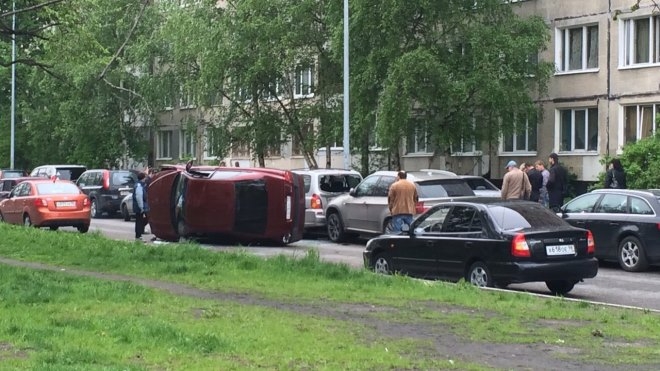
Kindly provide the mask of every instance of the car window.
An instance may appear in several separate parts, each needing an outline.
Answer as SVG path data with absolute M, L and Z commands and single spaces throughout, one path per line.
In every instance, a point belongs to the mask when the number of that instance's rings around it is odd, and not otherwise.
M 42 195 L 65 194 L 79 194 L 80 190 L 72 183 L 52 183 L 38 183 L 37 188 L 38 194 Z
M 595 209 L 595 212 L 600 213 L 614 213 L 618 214 L 623 213 L 627 213 L 627 196 L 619 194 L 605 194 Z
M 304 192 L 307 193 L 310 191 L 311 185 L 311 176 L 307 174 L 302 174 L 303 179 L 304 183 Z
M 601 195 L 593 193 L 580 196 L 570 201 L 564 208 L 564 213 L 588 213 L 593 212 L 595 206 Z
M 128 186 L 133 184 L 137 181 L 137 176 L 133 172 L 127 171 L 116 171 L 112 172 L 111 185 L 116 186 Z
M 437 210 L 428 213 L 421 216 L 415 227 L 416 232 L 441 232 L 443 224 L 447 215 L 451 209 L 451 206 L 440 206 Z
M 542 228 L 561 227 L 570 226 L 567 222 L 548 209 L 539 204 L 528 202 L 522 202 L 520 203 L 512 203 L 505 206 L 495 204 L 488 207 L 488 213 L 495 224 L 502 230 L 514 230 L 530 228 Z
M 324 192 L 341 193 L 349 192 L 351 188 L 354 188 L 361 181 L 361 177 L 357 175 L 351 174 L 330 174 L 324 175 L 318 177 L 319 185 L 319 189 Z
M 21 171 L 17 171 L 5 170 L 7 171 L 2 171 L 2 176 L 5 178 L 17 178 L 23 176 L 23 172 Z
M 497 189 L 494 185 L 487 181 L 483 178 L 468 178 L 464 180 L 468 183 L 468 184 L 471 189 L 474 190 L 492 190 L 497 191 L 500 189 Z
M 357 197 L 370 196 L 374 195 L 375 190 L 378 182 L 381 176 L 372 176 L 366 178 L 356 189 L 355 193 Z
M 29 183 L 24 183 L 20 191 L 20 193 L 19 195 L 23 197 L 30 196 L 32 187 Z
M 644 200 L 638 197 L 630 197 L 631 214 L 648 215 L 654 215 L 654 212 L 648 203 Z
M 418 193 L 420 198 L 456 197 L 461 196 L 474 196 L 475 194 L 465 181 L 461 179 L 439 179 L 435 180 L 431 180 L 422 182 L 418 182 Z
M 380 180 L 376 186 L 374 192 L 374 196 L 383 197 L 387 197 L 388 195 L 389 189 L 392 184 L 396 181 L 396 177 L 388 176 L 382 176 Z
M 20 184 L 18 185 L 12 189 L 11 194 L 10 192 L 10 197 L 15 197 L 19 196 L 21 187 L 24 185 Z
M 442 231 L 451 233 L 460 232 L 470 232 L 481 231 L 481 225 L 476 226 L 477 230 L 472 230 L 472 221 L 475 217 L 476 211 L 475 207 L 465 206 L 454 206 L 446 219 Z

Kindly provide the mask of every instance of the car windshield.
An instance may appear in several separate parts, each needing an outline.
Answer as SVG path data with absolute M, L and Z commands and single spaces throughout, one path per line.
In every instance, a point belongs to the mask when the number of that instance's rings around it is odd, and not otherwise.
M 463 196 L 474 196 L 474 193 L 463 179 L 439 179 L 437 180 L 433 180 L 421 182 L 418 182 L 418 194 L 420 198 L 456 197 Z
M 111 182 L 113 186 L 130 186 L 134 184 L 137 180 L 137 176 L 133 172 L 127 171 L 116 171 L 112 173 Z
M 357 175 L 353 174 L 327 174 L 319 177 L 319 189 L 324 192 L 341 193 L 349 192 L 351 188 L 355 188 L 361 181 L 361 177 Z
M 79 194 L 80 192 L 79 188 L 75 184 L 67 183 L 37 183 L 37 188 L 38 194 L 43 195 L 68 194 Z
M 493 221 L 503 230 L 512 230 L 532 228 L 540 228 L 568 226 L 566 222 L 551 211 L 540 205 L 525 202 L 519 203 L 512 203 L 505 206 L 499 205 L 489 205 L 488 211 L 491 216 Z

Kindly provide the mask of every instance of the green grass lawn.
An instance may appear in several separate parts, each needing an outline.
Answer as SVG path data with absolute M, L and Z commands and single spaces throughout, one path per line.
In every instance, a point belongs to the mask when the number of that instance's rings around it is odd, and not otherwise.
M 0 225 L 0 257 L 64 267 L 65 272 L 43 271 L 2 265 L 0 272 L 0 369 L 89 370 L 188 369 L 192 370 L 275 369 L 381 370 L 422 369 L 485 369 L 479 357 L 464 359 L 434 352 L 433 337 L 421 335 L 447 332 L 462 344 L 503 344 L 509 347 L 531 345 L 559 349 L 557 357 L 611 365 L 660 365 L 660 322 L 656 313 L 602 307 L 556 299 L 542 299 L 522 294 L 483 291 L 465 284 L 430 283 L 399 276 L 387 277 L 341 265 L 320 262 L 315 252 L 295 260 L 281 256 L 267 260 L 244 253 L 212 252 L 191 244 L 175 245 L 149 245 L 110 240 L 95 234 L 83 235 Z M 82 277 L 65 273 L 72 270 L 97 271 L 168 282 L 200 290 L 174 294 L 134 282 L 118 282 L 105 278 Z M 388 328 L 399 329 L 401 333 L 389 334 Z

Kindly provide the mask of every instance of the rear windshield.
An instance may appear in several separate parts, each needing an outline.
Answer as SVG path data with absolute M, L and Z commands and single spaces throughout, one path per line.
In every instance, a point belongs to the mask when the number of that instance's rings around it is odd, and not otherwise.
M 307 193 L 310 191 L 311 185 L 311 176 L 306 174 L 303 174 L 302 177 L 303 177 L 304 185 L 304 192 Z
M 362 180 L 360 176 L 355 174 L 327 174 L 319 177 L 319 188 L 321 191 L 335 193 L 344 193 L 349 192 L 351 188 L 355 188 Z M 306 183 L 306 192 L 308 191 L 308 187 Z
M 111 177 L 111 186 L 132 186 L 137 180 L 137 176 L 133 172 L 127 171 L 113 171 Z
M 539 204 L 523 202 L 508 204 L 506 206 L 498 205 L 490 205 L 488 209 L 493 221 L 503 230 L 511 230 L 531 228 L 540 228 L 568 226 L 568 223 L 546 208 Z
M 421 182 L 418 182 L 418 194 L 420 198 L 456 197 L 463 196 L 474 196 L 474 193 L 463 179 L 443 179 L 441 180 L 433 180 Z
M 16 178 L 24 176 L 23 171 L 17 170 L 5 170 L 1 172 L 3 177 L 6 178 Z
M 59 179 L 64 180 L 69 180 L 74 181 L 78 179 L 86 170 L 86 168 L 65 168 L 59 167 L 55 169 L 57 170 L 55 175 L 57 175 Z M 48 174 L 51 176 L 54 174 Z
M 37 183 L 37 188 L 38 194 L 43 195 L 68 194 L 79 194 L 80 192 L 79 188 L 75 184 L 67 183 Z
M 464 180 L 467 182 L 471 189 L 476 190 L 493 190 L 497 191 L 499 190 L 490 183 L 489 182 L 482 178 L 468 178 Z

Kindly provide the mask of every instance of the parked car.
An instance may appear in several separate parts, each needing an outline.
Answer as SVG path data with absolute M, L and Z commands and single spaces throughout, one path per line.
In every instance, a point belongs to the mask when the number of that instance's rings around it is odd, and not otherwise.
M 501 190 L 487 179 L 481 176 L 471 175 L 460 175 L 460 177 L 466 181 L 469 186 L 477 196 L 499 198 L 501 198 Z
M 133 186 L 137 180 L 138 171 L 132 170 L 120 170 L 94 169 L 86 171 L 77 179 L 76 183 L 83 192 L 90 198 L 92 218 L 100 218 L 104 212 L 111 216 L 120 211 L 122 199 L 131 192 Z
M 579 196 L 566 203 L 561 209 L 561 215 L 569 224 L 592 230 L 597 248 L 596 257 L 606 261 L 617 261 L 623 270 L 635 272 L 644 271 L 652 264 L 660 264 L 660 190 L 642 190 L 600 189 Z
M 245 243 L 265 241 L 287 244 L 301 239 L 304 226 L 304 184 L 302 176 L 286 170 L 259 168 L 235 168 L 186 165 L 164 167 L 151 180 L 148 189 L 148 200 L 150 211 L 150 221 L 151 232 L 160 239 L 175 241 L 181 238 L 209 238 L 220 239 L 225 242 L 236 242 Z
M 24 177 L 28 176 L 28 174 L 25 170 L 15 169 L 0 169 L 0 179 L 16 178 L 20 177 Z
M 328 237 L 335 242 L 342 242 L 350 234 L 378 234 L 387 232 L 391 217 L 388 205 L 388 192 L 390 185 L 396 181 L 397 171 L 378 171 L 368 176 L 355 188 L 348 194 L 336 197 L 329 204 L 326 210 Z M 417 214 L 420 214 L 430 207 L 442 200 L 450 198 L 475 195 L 463 179 L 453 175 L 440 174 L 430 171 L 412 171 L 407 173 L 407 179 L 416 185 L 419 197 L 419 201 L 416 206 Z
M 133 211 L 132 189 L 130 192 L 123 197 L 121 201 L 120 208 L 121 215 L 124 221 L 130 221 L 133 216 L 134 218 L 135 214 Z
M 0 202 L 0 220 L 12 224 L 22 224 L 26 226 L 45 227 L 55 230 L 62 226 L 74 226 L 82 233 L 86 233 L 90 225 L 90 204 L 89 199 L 72 181 L 60 180 L 38 179 L 40 180 L 29 180 L 21 182 L 10 192 L 9 197 Z
M 492 198 L 474 198 L 439 203 L 415 220 L 410 228 L 404 227 L 404 231 L 396 235 L 383 235 L 369 240 L 363 255 L 365 266 L 379 273 L 389 273 L 398 272 L 424 278 L 437 278 L 455 281 L 462 279 L 478 286 L 496 286 L 504 287 L 512 283 L 543 282 L 553 294 L 564 295 L 571 291 L 577 282 L 597 276 L 598 262 L 594 255 L 596 244 L 590 231 L 572 226 L 538 203 L 526 201 L 505 201 Z
M 0 200 L 8 197 L 12 189 L 18 184 L 24 181 L 29 180 L 41 180 L 44 178 L 32 177 L 13 177 L 7 178 L 0 179 Z
M 325 232 L 326 228 L 325 208 L 332 199 L 340 195 L 348 193 L 351 189 L 355 187 L 362 181 L 362 177 L 359 172 L 352 170 L 330 169 L 312 169 L 308 170 L 294 170 L 293 172 L 301 175 L 304 181 L 305 201 L 305 231 L 312 231 L 321 230 Z
M 61 180 L 69 180 L 75 182 L 81 174 L 85 172 L 88 169 L 84 166 L 80 165 L 43 165 L 35 168 L 31 171 L 30 176 L 33 177 L 43 177 L 47 178 L 56 177 Z

